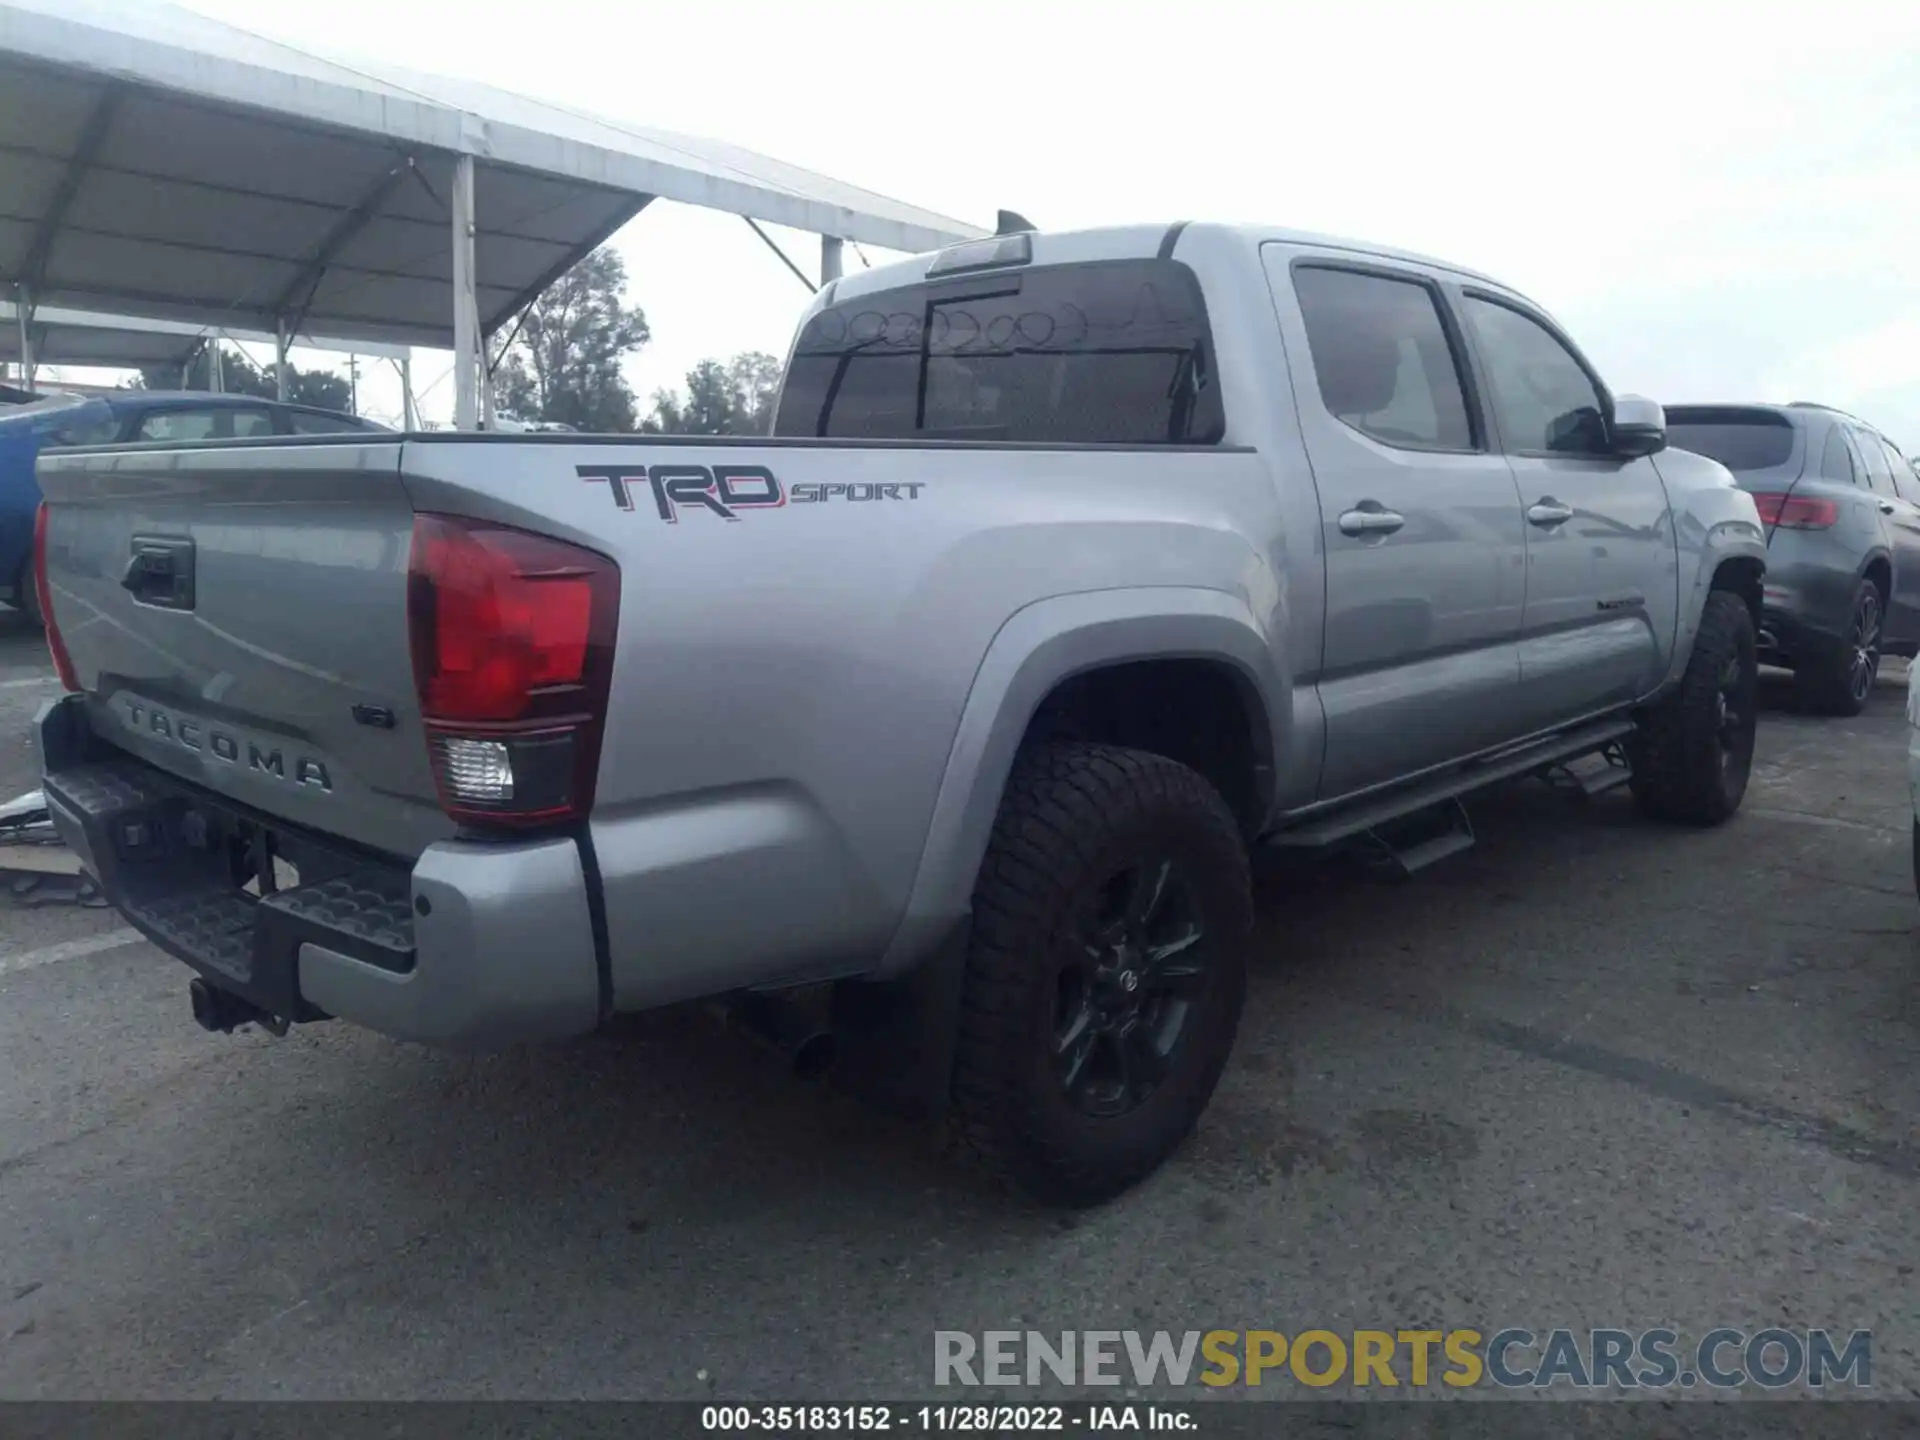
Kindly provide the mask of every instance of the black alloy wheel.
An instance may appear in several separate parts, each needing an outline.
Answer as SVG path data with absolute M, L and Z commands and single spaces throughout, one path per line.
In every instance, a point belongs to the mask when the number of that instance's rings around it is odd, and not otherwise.
M 1208 979 L 1204 924 L 1190 884 L 1173 858 L 1156 854 L 1120 871 L 1100 887 L 1059 975 L 1053 1027 L 1055 1069 L 1064 1094 L 1075 1109 L 1090 1117 L 1123 1115 L 1143 1103 L 1168 1073 L 1189 1033 L 1196 1002 L 1203 998 Z

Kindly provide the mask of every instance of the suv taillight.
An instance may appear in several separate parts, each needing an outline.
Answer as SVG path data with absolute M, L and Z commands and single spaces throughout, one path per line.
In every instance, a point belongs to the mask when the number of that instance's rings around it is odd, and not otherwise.
M 534 827 L 584 818 L 591 806 L 610 679 L 619 601 L 619 569 L 605 556 L 557 540 L 478 520 L 423 514 L 414 519 L 408 597 L 412 660 L 434 776 L 445 812 L 455 820 L 480 826 Z
M 1791 496 L 1779 493 L 1755 493 L 1753 498 L 1763 525 L 1791 529 L 1822 529 L 1832 527 L 1838 520 L 1838 504 L 1830 499 Z
M 39 609 L 44 621 L 45 638 L 61 684 L 67 691 L 77 691 L 81 688 L 56 622 L 47 572 L 47 538 L 49 515 L 47 504 L 42 500 L 36 511 L 33 544 L 33 581 Z

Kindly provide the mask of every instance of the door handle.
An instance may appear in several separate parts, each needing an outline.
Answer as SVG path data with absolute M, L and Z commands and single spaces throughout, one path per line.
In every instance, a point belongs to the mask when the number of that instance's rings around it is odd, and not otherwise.
M 1377 506 L 1376 502 L 1362 502 L 1359 507 L 1338 516 L 1338 526 L 1343 534 L 1355 537 L 1371 534 L 1391 534 L 1405 525 L 1405 516 Z
M 1574 513 L 1571 508 L 1549 496 L 1543 498 L 1528 509 L 1527 518 L 1533 525 L 1541 527 L 1551 527 L 1571 519 Z
M 195 608 L 195 548 L 192 538 L 136 536 L 131 541 L 131 552 L 120 582 L 138 603 L 152 607 L 190 611 Z

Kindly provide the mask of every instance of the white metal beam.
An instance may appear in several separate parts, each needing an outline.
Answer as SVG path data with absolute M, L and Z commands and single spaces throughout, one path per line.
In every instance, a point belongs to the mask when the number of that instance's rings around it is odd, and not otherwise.
M 454 368 L 454 427 L 465 432 L 475 430 L 479 421 L 480 329 L 475 281 L 474 158 L 464 153 L 456 159 L 450 202 L 453 294 Z
M 188 340 L 212 335 L 215 327 L 191 322 L 37 305 L 33 308 L 33 323 L 43 331 L 69 328 L 120 331 L 136 334 L 169 335 Z M 368 340 L 354 340 L 328 336 L 302 335 L 296 343 L 301 348 L 346 354 L 360 354 L 398 361 L 410 353 L 407 345 Z M 221 332 L 236 343 L 265 346 L 275 343 L 275 337 L 265 332 L 221 327 Z M 14 302 L 0 299 L 0 323 L 15 324 L 18 308 Z

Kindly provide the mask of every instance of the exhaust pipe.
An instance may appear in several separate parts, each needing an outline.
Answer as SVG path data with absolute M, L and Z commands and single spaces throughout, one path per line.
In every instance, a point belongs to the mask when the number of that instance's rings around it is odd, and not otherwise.
M 726 1007 L 727 1018 L 737 1027 L 783 1056 L 797 1075 L 810 1080 L 824 1075 L 837 1060 L 838 1046 L 833 1033 L 792 999 L 775 994 L 749 993 Z
M 288 1027 L 285 1022 L 236 995 L 208 984 L 204 979 L 195 977 L 189 984 L 190 1007 L 195 1022 L 208 1032 L 231 1033 L 241 1026 L 251 1023 L 259 1025 L 277 1036 L 284 1036 Z

